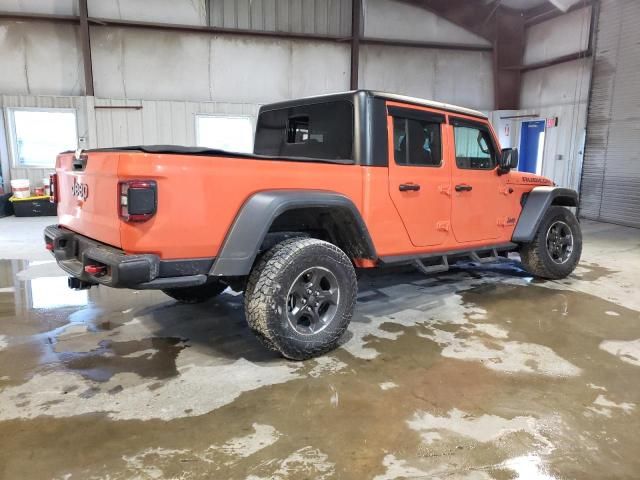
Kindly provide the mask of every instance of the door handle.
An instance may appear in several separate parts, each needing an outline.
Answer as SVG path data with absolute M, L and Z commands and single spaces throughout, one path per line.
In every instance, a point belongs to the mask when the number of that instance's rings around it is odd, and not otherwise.
M 460 185 L 456 185 L 455 188 L 456 192 L 469 191 L 471 191 L 473 187 L 469 185 L 463 184 L 458 184 Z
M 407 184 L 400 184 L 399 187 L 399 191 L 403 192 L 406 191 L 419 191 L 420 189 L 420 185 L 411 183 Z

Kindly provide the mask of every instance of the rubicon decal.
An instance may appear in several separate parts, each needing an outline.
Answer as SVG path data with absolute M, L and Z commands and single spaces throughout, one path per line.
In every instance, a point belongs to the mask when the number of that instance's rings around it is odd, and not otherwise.
M 522 177 L 523 182 L 528 183 L 530 183 L 549 184 L 550 182 L 548 179 L 539 177 Z
M 74 182 L 72 186 L 72 195 L 84 201 L 86 201 L 88 197 L 88 184 L 78 182 L 76 177 L 74 178 Z

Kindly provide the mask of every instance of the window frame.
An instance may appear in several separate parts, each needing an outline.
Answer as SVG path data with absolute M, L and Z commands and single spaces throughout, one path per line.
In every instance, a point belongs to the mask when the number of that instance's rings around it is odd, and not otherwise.
M 256 125 L 255 118 L 249 115 L 227 115 L 219 113 L 194 113 L 194 125 L 196 146 L 201 146 L 204 148 L 214 148 L 212 147 L 204 147 L 200 142 L 200 134 L 198 122 L 199 118 L 212 118 L 235 119 L 249 120 L 251 127 L 251 136 L 252 144 L 251 151 L 246 153 L 252 153 L 255 146 L 255 133 Z
M 392 122 L 392 137 L 394 141 L 392 145 L 393 157 L 393 161 L 396 166 L 403 167 L 415 167 L 438 168 L 442 168 L 445 163 L 443 147 L 443 130 L 442 125 L 446 123 L 446 119 L 444 115 L 420 110 L 416 110 L 408 108 L 390 107 L 388 109 Z M 406 154 L 405 163 L 398 163 L 396 158 L 395 141 L 395 119 L 399 119 L 404 120 L 404 130 L 407 140 L 410 141 L 410 137 L 408 134 L 408 121 L 411 120 L 431 124 L 438 125 L 440 132 L 439 138 L 440 144 L 440 158 L 438 164 L 418 164 L 408 163 L 409 150 L 407 147 Z
M 17 139 L 17 134 L 15 122 L 15 111 L 28 112 L 39 112 L 62 113 L 73 113 L 75 121 L 74 123 L 75 131 L 76 147 L 72 149 L 77 149 L 79 144 L 78 127 L 78 109 L 71 107 L 6 107 L 6 123 L 5 127 L 8 133 L 9 141 L 8 149 L 11 157 L 11 164 L 14 169 L 35 169 L 54 170 L 56 161 L 54 157 L 53 162 L 53 166 L 50 167 L 41 165 L 21 164 L 18 162 Z
M 463 170 L 486 171 L 490 172 L 496 170 L 499 165 L 499 159 L 500 151 L 496 143 L 490 127 L 487 123 L 480 121 L 476 121 L 460 117 L 450 116 L 449 119 L 449 123 L 452 127 L 453 141 L 453 152 L 456 168 Z M 481 168 L 463 167 L 459 165 L 456 149 L 456 139 L 455 128 L 457 127 L 475 128 L 480 131 L 484 131 L 489 136 L 490 142 L 494 152 L 493 159 L 493 165 L 489 168 Z

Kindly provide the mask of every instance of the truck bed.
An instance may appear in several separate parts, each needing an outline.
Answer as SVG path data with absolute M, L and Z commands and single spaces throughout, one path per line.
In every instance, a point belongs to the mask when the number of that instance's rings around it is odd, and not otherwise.
M 354 159 L 334 159 L 316 158 L 285 156 L 273 156 L 226 151 L 219 149 L 213 149 L 205 147 L 192 147 L 176 145 L 138 145 L 132 146 L 101 148 L 85 150 L 82 153 L 103 152 L 126 152 L 137 151 L 146 153 L 161 154 L 171 154 L 201 156 L 214 156 L 218 157 L 259 160 L 276 161 L 283 161 L 321 163 L 329 163 L 345 165 L 355 164 Z M 64 154 L 75 153 L 72 151 L 68 151 Z
M 356 201 L 358 208 L 362 197 L 362 170 L 350 160 L 326 160 L 302 158 L 279 158 L 194 147 L 160 146 L 133 146 L 127 147 L 89 150 L 82 152 L 84 163 L 76 160 L 74 153 L 66 152 L 58 156 L 56 171 L 60 196 L 58 207 L 59 223 L 63 227 L 129 253 L 150 253 L 166 259 L 215 257 L 237 213 L 248 198 L 259 191 L 277 189 L 303 189 L 330 190 L 344 194 Z M 121 219 L 119 213 L 119 183 L 127 180 L 148 180 L 157 182 L 158 214 L 144 223 L 130 223 Z M 82 199 L 73 193 L 86 187 L 87 197 Z M 308 168 L 310 162 L 315 164 L 312 176 Z

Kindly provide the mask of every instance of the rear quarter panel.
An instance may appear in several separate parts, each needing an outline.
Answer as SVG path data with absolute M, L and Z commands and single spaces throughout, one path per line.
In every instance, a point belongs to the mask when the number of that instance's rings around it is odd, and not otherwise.
M 156 180 L 158 184 L 158 213 L 146 223 L 132 224 L 122 222 L 120 231 L 123 250 L 132 253 L 157 253 L 162 259 L 199 258 L 216 256 L 235 217 L 247 199 L 257 192 L 284 188 L 328 190 L 344 194 L 352 200 L 358 209 L 362 212 L 362 168 L 355 165 L 341 165 L 307 162 L 254 160 L 222 157 L 137 153 L 120 153 L 118 175 L 121 180 L 131 179 Z

